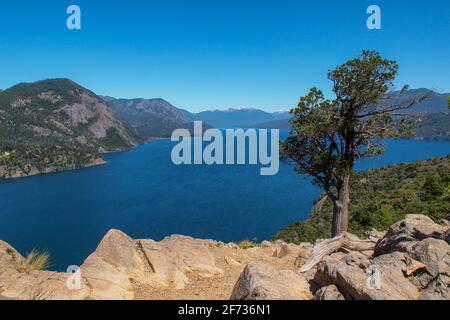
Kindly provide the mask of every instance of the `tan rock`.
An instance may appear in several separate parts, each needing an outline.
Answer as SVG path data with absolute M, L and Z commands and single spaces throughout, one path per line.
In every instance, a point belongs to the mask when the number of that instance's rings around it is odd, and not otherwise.
M 146 258 L 135 241 L 121 231 L 111 229 L 103 239 L 93 254 L 87 258 L 81 268 L 82 274 L 92 288 L 91 296 L 93 299 L 106 300 L 111 300 L 132 299 L 134 295 L 132 281 L 136 281 L 141 283 L 150 284 L 151 280 L 149 276 L 153 273 L 150 265 Z
M 278 245 L 278 246 L 275 250 L 272 257 L 283 258 L 289 254 L 289 248 L 287 244 L 286 243 L 282 243 L 284 244 Z
M 366 232 L 366 238 L 369 239 L 381 239 L 386 235 L 386 231 L 383 231 L 381 232 L 375 229 L 369 230 L 371 231 Z
M 299 250 L 298 251 L 298 256 L 297 256 L 295 261 L 294 264 L 297 268 L 301 268 L 309 258 L 312 254 L 313 250 L 313 247 L 311 246 L 301 246 Z
M 415 276 L 412 280 L 418 288 L 422 290 L 421 299 L 432 300 L 448 300 L 450 296 L 450 246 L 446 241 L 430 238 L 428 238 L 407 248 L 407 253 L 412 259 L 416 259 L 423 264 L 425 271 Z
M 2 273 L 7 271 L 7 270 L 11 271 L 12 270 L 16 271 L 21 262 L 24 259 L 20 253 L 10 245 L 9 244 L 5 242 L 0 240 L 0 278 L 2 274 Z
M 225 256 L 224 259 L 224 260 L 227 265 L 241 267 L 242 265 L 241 263 L 237 261 L 233 258 L 229 256 Z
M 151 240 L 140 240 L 143 252 L 151 264 L 154 274 L 151 276 L 155 283 L 159 285 L 168 286 L 173 285 L 178 288 L 183 288 L 187 283 L 188 277 L 180 275 L 193 272 L 206 277 L 224 274 L 222 269 L 216 267 L 214 258 L 210 252 L 204 240 L 197 240 L 190 237 L 178 236 L 173 236 L 167 238 L 160 242 L 156 242 Z
M 25 272 L 21 266 L 24 259 L 20 253 L 8 244 L 0 240 L 0 293 L 3 297 L 22 300 L 81 300 L 88 297 L 90 290 L 86 282 L 81 279 L 81 288 L 76 290 L 70 290 L 66 284 L 70 275 L 66 273 L 61 273 L 42 271 Z
M 321 288 L 317 291 L 316 292 L 314 296 L 314 300 L 324 300 L 322 301 L 329 300 L 345 300 L 344 296 L 339 292 L 338 288 L 334 285 L 330 285 L 330 286 L 323 287 Z
M 343 294 L 357 300 L 413 300 L 419 298 L 419 290 L 409 281 L 404 277 L 403 273 L 406 269 L 406 255 L 398 252 L 391 254 L 381 256 L 372 260 L 357 252 L 354 252 L 337 261 L 334 259 L 327 258 L 319 264 L 314 280 L 316 282 L 323 286 L 336 285 Z
M 92 290 L 90 294 L 90 298 L 97 300 L 130 300 L 134 298 L 134 289 L 132 284 L 126 273 L 117 269 L 112 265 L 106 262 L 94 253 L 85 262 L 81 268 L 83 274 Z
M 375 251 L 377 255 L 388 253 L 395 251 L 404 251 L 409 242 L 414 242 L 421 241 L 427 238 L 443 238 L 446 231 L 447 231 L 445 227 L 436 223 L 428 217 L 423 215 L 408 215 L 405 219 L 397 223 L 390 227 L 383 239 L 380 240 L 377 245 Z
M 271 242 L 267 241 L 264 241 L 259 245 L 263 248 L 271 248 L 273 244 Z
M 450 276 L 446 274 L 441 274 L 422 291 L 420 298 L 422 300 L 442 300 L 446 301 L 450 300 Z
M 1 283 L 2 290 L 1 294 L 5 297 L 22 300 L 81 300 L 85 299 L 89 296 L 90 290 L 85 281 L 81 281 L 81 288 L 76 290 L 70 290 L 67 285 L 67 281 L 70 275 L 65 273 L 60 273 L 44 271 L 34 271 L 30 273 L 24 273 L 26 272 L 12 274 Z
M 226 246 L 231 249 L 238 250 L 240 249 L 239 245 L 238 245 L 235 243 L 228 243 Z
M 407 250 L 408 255 L 412 258 L 423 263 L 426 267 L 427 272 L 434 278 L 443 273 L 450 274 L 450 245 L 446 241 L 430 238 L 428 238 L 409 247 Z
M 234 288 L 230 300 L 311 300 L 313 296 L 310 290 L 307 280 L 303 277 L 290 270 L 276 270 L 266 264 L 258 262 L 251 262 L 244 270 L 240 276 Z
M 105 236 L 97 248 L 94 254 L 95 255 L 106 263 L 109 264 L 119 271 L 125 273 L 127 277 L 143 283 L 147 282 L 148 274 L 152 272 L 151 267 L 139 247 L 139 243 L 136 242 L 123 232 L 116 230 L 110 230 Z
M 426 266 L 422 263 L 413 259 L 409 258 L 407 258 L 406 265 L 406 274 L 407 276 L 411 276 L 420 271 L 426 268 Z

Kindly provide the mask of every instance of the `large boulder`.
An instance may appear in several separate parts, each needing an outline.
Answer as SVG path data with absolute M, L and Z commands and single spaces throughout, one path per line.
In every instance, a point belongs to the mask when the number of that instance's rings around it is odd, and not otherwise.
M 377 255 L 388 253 L 395 251 L 406 251 L 409 245 L 413 242 L 421 241 L 428 238 L 445 239 L 445 235 L 448 230 L 446 227 L 438 224 L 428 217 L 423 215 L 408 215 L 405 219 L 397 223 L 390 227 L 386 234 L 377 244 L 375 251 Z
M 216 266 L 214 257 L 210 252 L 208 248 L 211 242 L 207 240 L 199 240 L 183 236 L 176 235 L 166 238 L 160 242 L 156 242 L 152 240 L 139 240 L 140 246 L 143 252 L 150 263 L 153 273 L 152 279 L 155 284 L 161 286 L 171 286 L 177 289 L 184 289 L 189 280 L 186 274 L 194 272 L 203 277 L 208 277 L 221 275 L 225 272 Z
M 240 276 L 232 292 L 230 300 L 310 300 L 313 298 L 308 281 L 303 277 L 290 270 L 284 270 L 280 271 L 274 269 L 270 266 L 259 262 L 253 262 L 248 264 Z
M 407 254 L 412 258 L 422 263 L 425 267 L 425 271 L 417 275 L 413 278 L 413 281 L 422 291 L 421 299 L 432 300 L 441 299 L 447 301 L 450 297 L 450 245 L 445 241 L 432 238 L 428 238 L 420 242 L 415 243 L 407 248 Z
M 447 274 L 440 275 L 429 284 L 429 286 L 422 291 L 420 299 L 423 300 L 450 300 L 450 276 Z
M 406 262 L 407 258 L 406 254 L 397 252 L 372 259 L 358 252 L 353 252 L 338 259 L 331 257 L 327 258 L 319 263 L 314 279 L 315 282 L 323 286 L 335 285 L 339 290 L 347 299 L 364 300 L 416 300 L 419 296 L 419 291 L 404 275 L 406 268 Z
M 149 275 L 152 271 L 150 266 L 138 248 L 134 240 L 122 232 L 117 230 L 110 230 L 103 239 L 94 253 L 87 258 L 81 268 L 83 277 L 86 279 L 92 289 L 91 298 L 95 299 L 104 300 L 133 299 L 134 295 L 132 282 L 137 281 L 145 283 Z
M 212 246 L 218 246 L 216 242 L 205 240 L 198 240 L 190 237 L 178 236 L 169 237 L 160 242 L 149 240 L 134 240 L 119 230 L 111 230 L 103 239 L 97 249 L 85 262 L 82 267 L 82 273 L 92 288 L 91 297 L 95 299 L 134 299 L 134 284 L 145 285 L 152 287 L 170 287 L 174 289 L 184 289 L 189 281 L 187 274 L 194 272 L 200 276 L 207 277 L 223 274 L 223 270 L 215 266 L 214 258 L 207 247 Z
M 430 277 L 436 278 L 440 274 L 450 274 L 450 245 L 445 241 L 432 238 L 428 238 L 420 242 L 418 242 L 413 245 L 408 247 L 406 251 L 410 257 L 424 264 L 427 272 L 432 276 Z

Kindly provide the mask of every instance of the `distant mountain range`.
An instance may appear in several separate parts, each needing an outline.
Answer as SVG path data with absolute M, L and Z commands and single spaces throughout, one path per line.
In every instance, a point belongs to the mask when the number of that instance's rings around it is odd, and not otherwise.
M 194 120 L 201 120 L 215 127 L 219 128 L 250 127 L 259 124 L 273 121 L 286 120 L 290 118 L 290 114 L 287 112 L 278 112 L 270 113 L 262 110 L 249 108 L 242 108 L 240 109 L 230 109 L 222 111 L 218 110 L 210 111 L 206 111 L 194 114 L 191 115 Z
M 450 112 L 448 104 L 448 98 L 450 97 L 450 93 L 444 93 L 442 94 L 434 92 L 430 98 L 402 112 L 413 115 L 417 117 L 418 123 L 416 130 L 416 135 L 418 139 L 437 140 L 450 140 Z M 390 104 L 405 102 L 424 95 L 431 91 L 427 89 L 413 89 L 415 90 L 410 90 L 395 99 L 390 100 Z M 263 122 L 255 125 L 256 128 L 281 129 L 285 129 L 287 130 L 291 128 L 289 121 L 291 119 L 282 119 L 273 121 Z M 394 95 L 398 94 L 397 91 Z
M 441 93 L 433 92 L 432 96 L 421 103 L 418 104 L 403 112 L 420 114 L 429 113 L 444 113 L 449 112 L 448 101 L 448 97 L 450 97 L 450 93 Z M 420 88 L 422 89 L 413 89 L 409 90 L 404 93 L 399 97 L 391 100 L 391 104 L 405 102 L 424 95 L 432 91 L 428 89 Z
M 168 102 L 162 99 L 117 99 L 110 97 L 102 97 L 114 113 L 120 118 L 130 123 L 144 139 L 148 139 L 156 137 L 169 137 L 174 130 L 180 128 L 190 128 L 192 120 L 190 113 L 184 110 L 179 109 L 175 107 Z
M 125 120 L 135 127 L 138 133 L 145 138 L 160 137 L 169 137 L 176 128 L 187 128 L 191 129 L 193 121 L 202 121 L 204 124 L 204 129 L 212 127 L 221 128 L 250 127 L 262 122 L 277 121 L 289 119 L 290 117 L 289 112 L 277 112 L 271 113 L 256 109 L 247 108 L 235 109 L 206 111 L 198 113 L 193 113 L 176 107 L 162 99 L 117 99 L 110 97 L 102 97 L 114 113 L 120 118 Z
M 110 97 L 101 97 L 68 79 L 54 79 L 30 83 L 22 83 L 0 92 L 0 179 L 26 176 L 46 172 L 51 172 L 85 167 L 102 163 L 101 153 L 129 149 L 149 139 L 159 137 L 169 137 L 175 129 L 186 128 L 192 131 L 194 121 L 200 120 L 204 122 L 204 130 L 213 127 L 221 128 L 240 127 L 271 128 L 289 129 L 289 112 L 267 112 L 257 109 L 246 108 L 208 111 L 193 113 L 176 107 L 162 99 L 118 99 Z M 450 139 L 450 117 L 447 104 L 448 94 L 435 93 L 431 98 L 408 111 L 417 116 L 419 123 L 417 130 L 419 138 L 428 139 Z M 426 88 L 407 91 L 397 102 L 425 93 Z

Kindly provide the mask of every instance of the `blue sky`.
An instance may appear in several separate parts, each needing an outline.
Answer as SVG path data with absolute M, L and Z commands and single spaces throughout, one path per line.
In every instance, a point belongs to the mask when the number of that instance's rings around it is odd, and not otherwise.
M 305 94 L 311 86 L 317 86 L 330 95 L 330 84 L 326 77 L 327 71 L 355 56 L 363 49 L 376 49 L 386 57 L 399 61 L 400 69 L 397 85 L 409 84 L 412 88 L 427 87 L 443 92 L 450 92 L 450 0 L 411 1 L 365 0 L 266 1 L 240 0 L 177 1 L 107 0 L 2 1 L 0 8 L 0 88 L 7 88 L 19 82 L 29 82 L 47 78 L 64 77 L 75 81 L 99 94 L 125 98 L 144 97 L 161 97 L 180 107 L 193 111 L 248 106 L 271 110 L 286 109 L 296 104 L 300 96 Z M 66 8 L 71 4 L 80 5 L 82 12 L 82 31 L 69 31 L 66 27 Z M 366 28 L 366 9 L 371 4 L 378 4 L 382 10 L 382 31 L 371 31 Z

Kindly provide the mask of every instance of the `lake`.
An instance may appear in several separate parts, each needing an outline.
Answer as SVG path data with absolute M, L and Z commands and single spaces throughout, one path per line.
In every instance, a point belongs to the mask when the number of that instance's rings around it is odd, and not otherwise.
M 309 179 L 295 174 L 293 166 L 282 162 L 279 174 L 275 176 L 260 176 L 259 166 L 176 166 L 171 163 L 170 155 L 173 144 L 168 139 L 149 143 L 128 152 L 106 155 L 107 165 L 82 170 L 39 176 L 0 183 L 0 239 L 8 242 L 24 254 L 34 249 L 47 250 L 51 253 L 51 269 L 63 271 L 70 265 L 80 265 L 89 254 L 93 252 L 105 233 L 111 228 L 120 229 L 134 238 L 148 238 L 159 240 L 171 234 L 182 234 L 200 238 L 209 238 L 225 241 L 235 241 L 256 238 L 260 240 L 267 239 L 296 220 L 306 219 L 314 201 L 321 191 L 311 185 Z M 374 168 L 402 162 L 409 162 L 449 154 L 450 142 L 403 140 L 388 140 L 386 144 L 386 155 L 358 163 L 358 169 Z

